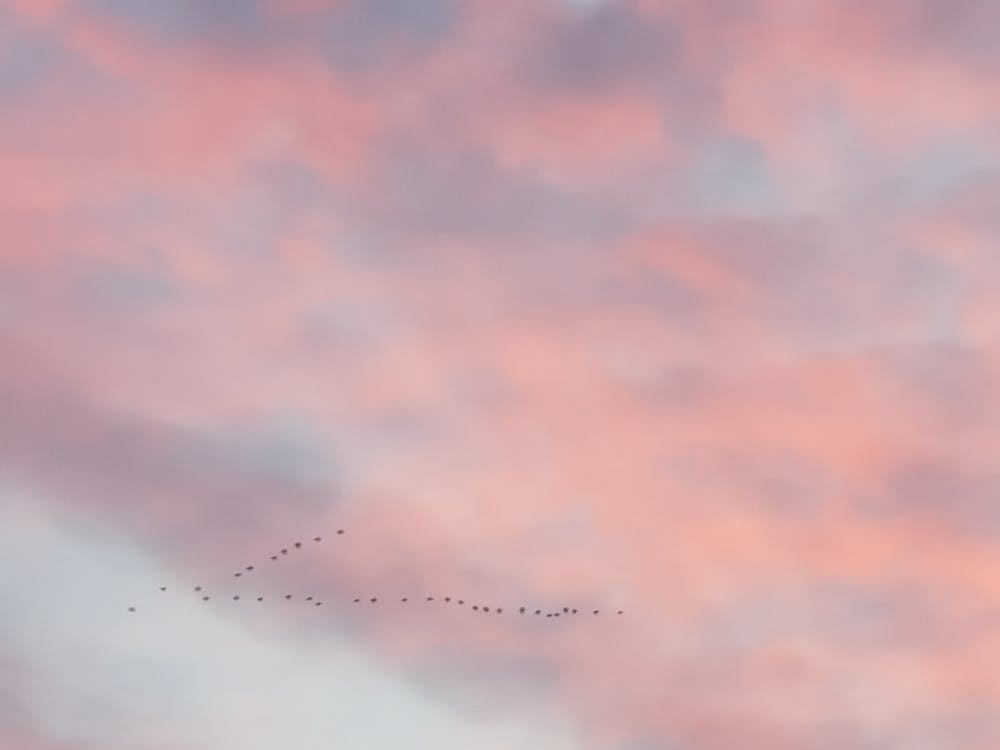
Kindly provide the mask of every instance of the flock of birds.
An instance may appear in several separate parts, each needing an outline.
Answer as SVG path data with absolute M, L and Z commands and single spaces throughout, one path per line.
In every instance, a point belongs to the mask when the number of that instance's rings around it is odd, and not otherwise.
M 520 606 L 515 609 L 485 605 L 478 603 L 469 603 L 470 611 L 502 615 L 505 611 L 519 614 L 550 618 L 569 617 L 585 614 L 583 610 L 566 606 L 553 610 Z M 292 545 L 282 548 L 268 558 L 271 563 L 277 562 L 292 552 L 303 548 L 304 542 L 296 541 Z M 429 603 L 438 601 L 462 607 L 466 606 L 466 600 L 449 596 L 437 597 L 429 595 L 423 599 Z M 255 565 L 250 564 L 233 573 L 233 578 L 243 578 L 251 574 L 257 569 Z M 205 602 L 212 600 L 211 596 L 202 585 L 193 586 L 193 592 Z M 381 600 L 377 597 L 366 598 L 355 597 L 352 604 L 361 604 L 364 600 L 370 605 L 376 605 Z M 310 595 L 303 597 L 303 601 L 315 607 L 322 607 L 324 602 Z M 295 598 L 293 594 L 288 593 L 281 596 L 289 602 Z M 313 544 L 323 543 L 323 537 L 317 536 L 312 539 Z M 399 601 L 403 604 L 409 603 L 412 599 L 404 596 Z M 235 601 L 241 601 L 241 594 L 234 594 L 231 598 Z M 137 610 L 136 606 L 129 606 L 127 611 L 134 614 Z M 265 599 L 264 595 L 258 595 L 255 600 L 262 603 Z M 601 614 L 601 610 L 595 609 L 590 612 L 592 616 Z M 168 587 L 162 585 L 159 592 L 167 592 Z M 337 529 L 337 535 L 344 535 L 344 529 Z M 617 610 L 615 614 L 624 615 L 624 610 Z

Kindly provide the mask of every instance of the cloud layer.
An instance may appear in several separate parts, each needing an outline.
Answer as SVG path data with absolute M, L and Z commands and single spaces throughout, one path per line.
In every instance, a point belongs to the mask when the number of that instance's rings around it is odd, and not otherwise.
M 6 1 L 0 8 L 0 220 L 0 491 L 4 536 L 31 540 L 0 576 L 0 589 L 24 614 L 0 619 L 0 747 L 256 747 L 245 717 L 260 716 L 260 738 L 294 737 L 298 747 L 327 746 L 336 728 L 321 718 L 330 706 L 361 719 L 338 738 L 344 747 L 397 746 L 396 735 L 359 728 L 403 716 L 427 747 L 553 747 L 634 750 L 994 749 L 1000 739 L 1000 688 L 989 667 L 1000 658 L 1000 474 L 994 452 L 1000 433 L 1000 262 L 991 248 L 1000 214 L 1000 60 L 990 46 L 1000 19 L 987 0 L 953 3 L 943 17 L 935 2 L 606 0 L 602 2 L 282 0 L 156 3 L 109 0 Z M 136 634 L 106 609 L 155 574 L 184 588 L 316 528 L 352 531 L 293 568 L 296 591 L 328 591 L 325 614 L 183 610 Z M 623 609 L 629 616 L 560 623 L 562 628 L 435 609 L 352 609 L 351 598 L 367 592 Z M 245 680 L 303 675 L 291 704 L 218 676 L 253 658 Z M 104 591 L 57 615 L 37 583 L 59 592 Z M 62 668 L 49 657 L 62 641 L 56 618 L 81 618 Z M 362 656 L 335 680 L 322 670 L 352 648 Z M 176 697 L 194 679 L 209 718 Z

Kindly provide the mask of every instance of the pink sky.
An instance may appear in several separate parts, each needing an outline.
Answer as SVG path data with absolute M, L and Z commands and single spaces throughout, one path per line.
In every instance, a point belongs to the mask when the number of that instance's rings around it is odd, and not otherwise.
M 996 750 L 1000 738 L 1000 254 L 1000 7 L 992 0 L 182 0 L 0 0 L 0 572 L 0 750 L 164 750 L 232 748 L 656 750 Z M 185 593 L 199 581 L 232 588 L 231 571 L 315 530 L 329 539 L 261 577 L 261 592 L 317 593 L 325 608 L 203 604 Z M 548 622 L 397 602 L 431 594 L 490 604 L 625 609 L 626 615 Z M 387 601 L 359 612 L 350 599 L 372 594 Z

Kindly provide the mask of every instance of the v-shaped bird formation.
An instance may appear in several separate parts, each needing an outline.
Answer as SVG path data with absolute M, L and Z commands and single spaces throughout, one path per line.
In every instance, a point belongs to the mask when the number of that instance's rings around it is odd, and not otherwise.
M 424 595 L 422 599 L 424 605 L 441 603 L 474 612 L 486 614 L 502 615 L 506 612 L 512 615 L 552 618 L 573 617 L 586 614 L 582 608 L 565 606 L 555 608 L 543 607 L 533 608 L 523 604 L 514 608 L 480 603 L 471 603 L 466 607 L 466 599 L 447 596 Z M 393 600 L 371 596 L 367 597 L 357 596 L 352 599 L 352 605 L 376 605 L 397 601 L 401 605 L 417 606 L 418 598 L 403 596 Z M 270 563 L 278 562 L 296 552 L 303 550 L 307 543 L 300 540 L 283 547 L 267 557 Z M 266 597 L 258 592 L 256 596 L 227 592 L 215 596 L 238 602 L 252 600 L 258 603 L 265 603 Z M 232 578 L 245 580 L 260 568 L 254 564 L 247 564 L 232 573 Z M 204 585 L 197 584 L 190 591 L 204 602 L 211 602 L 213 598 Z M 298 596 L 305 605 L 322 608 L 324 602 L 314 595 Z M 289 592 L 273 598 L 279 601 L 293 601 L 297 597 Z M 311 539 L 312 544 L 324 543 L 324 537 L 316 536 Z M 589 615 L 594 616 L 603 614 L 601 609 L 592 609 Z M 128 606 L 128 613 L 137 613 L 136 606 Z M 168 591 L 168 587 L 160 585 L 159 590 L 162 594 Z M 338 537 L 346 532 L 342 528 L 335 531 Z M 623 615 L 624 610 L 616 610 L 614 614 Z

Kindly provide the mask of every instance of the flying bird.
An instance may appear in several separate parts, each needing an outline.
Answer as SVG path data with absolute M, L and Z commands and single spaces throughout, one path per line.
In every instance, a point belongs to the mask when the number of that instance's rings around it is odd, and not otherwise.
M 284 548 L 280 550 L 281 555 L 287 555 L 288 553 L 288 552 L 287 548 Z
M 199 592 L 202 591 L 202 586 L 197 586 L 193 588 L 195 592 Z
M 484 612 L 488 612 L 490 611 L 488 606 L 484 606 L 483 609 Z
M 269 558 L 273 561 L 275 561 L 279 558 L 278 557 L 277 555 L 273 555 Z
M 313 597 L 312 596 L 308 596 L 304 599 L 307 601 L 312 601 L 313 599 Z
M 356 598 L 352 601 L 355 603 L 359 603 L 360 601 L 360 599 L 358 598 Z
M 405 603 L 409 600 L 408 599 L 407 597 L 403 597 L 401 600 L 401 602 Z
M 338 535 L 342 535 L 344 532 L 344 530 L 342 529 L 338 529 L 337 533 Z
M 594 610 L 593 613 L 595 615 L 599 614 L 599 610 Z
M 211 598 L 210 597 L 206 595 L 207 596 L 203 596 L 202 599 L 203 601 L 207 601 Z
M 457 601 L 458 605 L 463 606 L 464 606 L 464 600 L 461 600 L 461 599 Z
M 261 596 L 257 598 L 258 603 L 259 602 L 263 601 L 264 597 Z
M 133 613 L 136 612 L 136 608 L 134 607 L 130 607 L 129 606 L 128 611 Z
M 322 541 L 322 538 L 318 536 L 313 539 L 314 542 L 318 542 L 317 543 Z
M 478 611 L 479 608 L 478 605 L 473 605 L 472 608 L 474 611 Z
M 314 605 L 315 606 L 322 606 L 322 602 L 320 601 L 316 601 Z
M 232 599 L 238 601 L 240 598 L 240 596 L 238 595 L 234 595 Z
M 163 586 L 161 586 L 160 589 L 161 592 L 165 592 L 167 589 L 167 587 Z
M 284 598 L 287 600 L 288 600 L 292 599 L 292 595 L 290 594 L 286 594 Z
M 497 608 L 496 611 L 497 614 L 501 614 L 503 610 L 501 609 L 503 608 Z
M 447 603 L 450 603 L 451 599 L 450 597 L 444 597 L 444 601 Z
M 624 611 L 620 610 L 615 613 L 619 615 L 623 614 L 623 612 Z
M 535 615 L 539 615 L 541 614 L 541 610 L 539 609 L 537 611 L 536 609 L 534 613 Z
M 239 577 L 243 574 L 240 572 L 236 572 L 235 574 L 234 572 L 234 577 Z
M 254 566 L 253 565 L 249 565 L 246 567 L 246 571 L 252 571 L 254 570 Z

